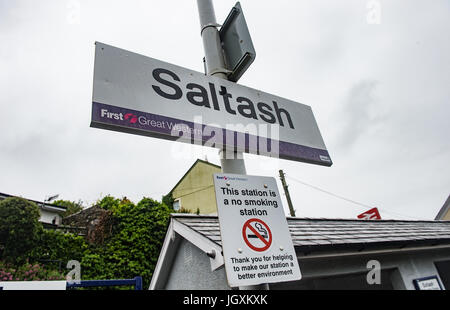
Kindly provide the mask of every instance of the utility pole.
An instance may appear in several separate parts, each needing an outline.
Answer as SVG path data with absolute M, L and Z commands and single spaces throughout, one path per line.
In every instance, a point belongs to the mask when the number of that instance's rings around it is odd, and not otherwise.
M 201 29 L 201 35 L 203 42 L 205 57 L 205 64 L 206 74 L 225 79 L 227 80 L 227 76 L 228 70 L 226 69 L 219 32 L 220 31 L 216 28 L 220 26 L 216 21 L 215 13 L 212 0 L 197 0 Z M 220 150 L 219 154 L 220 154 L 222 170 L 223 173 L 231 173 L 244 175 L 246 174 L 246 170 L 242 152 L 232 152 L 225 150 Z M 260 285 L 256 285 L 239 287 L 240 290 L 261 290 L 268 289 L 268 284 L 262 284 Z
M 283 171 L 284 170 L 279 170 L 279 174 L 282 184 L 286 197 L 288 204 L 290 212 L 291 217 L 295 217 L 295 211 L 293 207 L 289 192 L 288 187 L 285 180 L 285 175 Z

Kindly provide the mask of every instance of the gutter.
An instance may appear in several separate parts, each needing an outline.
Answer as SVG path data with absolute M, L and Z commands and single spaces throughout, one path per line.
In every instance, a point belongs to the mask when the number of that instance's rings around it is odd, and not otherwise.
M 450 243 L 445 245 L 440 245 L 420 246 L 400 248 L 395 249 L 395 248 L 375 250 L 363 250 L 355 252 L 335 253 L 311 254 L 307 254 L 301 255 L 297 254 L 297 259 L 302 260 L 314 259 L 321 258 L 329 258 L 346 257 L 367 255 L 382 254 L 389 254 L 410 252 L 431 250 L 450 249 Z

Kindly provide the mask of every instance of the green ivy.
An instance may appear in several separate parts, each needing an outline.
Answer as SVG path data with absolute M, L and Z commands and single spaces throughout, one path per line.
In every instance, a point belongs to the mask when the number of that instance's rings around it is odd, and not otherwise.
M 21 267 L 17 267 L 16 270 L 25 270 L 23 273 L 24 276 L 27 269 L 31 268 L 28 263 L 24 265 L 24 260 L 31 261 L 34 267 L 37 262 L 60 262 L 61 272 L 68 272 L 65 268 L 69 260 L 78 260 L 81 264 L 81 280 L 89 280 L 89 279 L 128 279 L 142 275 L 144 288 L 149 286 L 164 239 L 171 211 L 167 205 L 149 198 L 144 198 L 136 204 L 125 198 L 120 200 L 108 195 L 96 203 L 104 209 L 111 210 L 113 227 L 111 235 L 100 245 L 97 244 L 88 244 L 83 237 L 54 230 L 44 230 L 37 219 L 39 218 L 39 212 L 36 205 L 30 204 L 26 200 L 9 201 L 7 205 L 16 206 L 12 208 L 18 212 L 14 213 L 0 204 L 0 245 L 14 246 L 3 252 L 10 261 L 15 261 L 20 266 L 18 258 L 19 253 L 23 259 L 20 261 Z M 48 277 L 56 278 L 61 276 L 55 271 L 55 266 L 46 266 L 45 269 L 39 265 L 39 268 L 32 267 L 43 271 L 33 279 Z M 12 267 L 4 268 L 5 277 L 10 278 Z M 30 216 L 27 217 L 24 213 L 29 212 Z M 24 218 L 31 218 L 27 221 Z
M 82 279 L 116 279 L 133 278 L 137 276 L 142 276 L 144 287 L 148 287 L 160 252 L 165 235 L 170 215 L 170 209 L 165 205 L 149 198 L 144 198 L 136 205 L 126 199 L 122 199 L 118 204 L 116 199 L 109 197 L 107 199 L 108 209 L 112 209 L 115 225 L 112 236 L 105 243 L 102 247 L 93 248 L 88 251 L 81 262 Z
M 88 245 L 83 237 L 74 234 L 51 230 L 41 230 L 38 236 L 38 240 L 35 247 L 31 252 L 28 258 L 29 261 L 36 262 L 44 262 L 59 261 L 64 269 L 66 266 L 68 261 L 73 260 L 81 261 L 88 249 Z
M 121 202 L 121 200 L 119 199 L 117 199 L 109 195 L 108 195 L 97 201 L 96 205 L 102 208 L 102 209 L 109 210 L 111 211 L 117 207 L 118 207 Z

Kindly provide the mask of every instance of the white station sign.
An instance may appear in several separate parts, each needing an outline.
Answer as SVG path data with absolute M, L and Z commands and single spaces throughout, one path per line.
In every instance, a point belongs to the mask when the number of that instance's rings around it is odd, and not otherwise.
M 221 235 L 222 244 L 227 280 L 231 287 L 255 285 L 265 283 L 292 281 L 301 279 L 301 274 L 282 204 L 275 179 L 271 177 L 266 177 L 242 175 L 224 173 L 222 174 L 214 174 L 214 181 Z
M 234 83 L 230 81 L 211 76 L 97 42 L 96 44 L 91 127 L 100 128 L 190 143 L 251 153 L 327 166 L 331 167 L 332 163 L 312 111 L 309 106 Z

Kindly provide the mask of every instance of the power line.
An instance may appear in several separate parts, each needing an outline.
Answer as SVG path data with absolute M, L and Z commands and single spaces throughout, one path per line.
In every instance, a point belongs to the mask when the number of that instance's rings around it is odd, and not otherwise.
M 180 198 L 185 196 L 190 195 L 197 192 L 202 191 L 211 187 L 213 187 L 213 185 L 208 185 L 210 186 L 200 187 L 198 188 L 200 189 L 187 193 L 182 195 L 176 198 Z
M 334 197 L 351 203 L 366 208 L 373 208 L 373 206 L 368 205 L 342 196 L 316 186 L 300 180 L 294 178 L 286 175 L 286 177 L 294 181 L 324 193 Z M 417 220 L 425 220 L 418 218 L 399 213 L 383 209 L 376 207 L 381 211 L 387 213 L 393 214 L 399 216 L 406 217 Z

